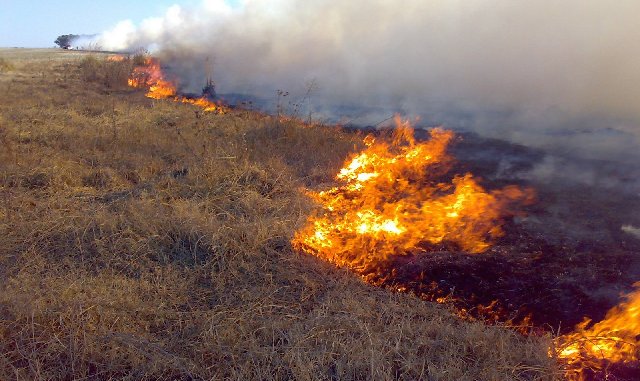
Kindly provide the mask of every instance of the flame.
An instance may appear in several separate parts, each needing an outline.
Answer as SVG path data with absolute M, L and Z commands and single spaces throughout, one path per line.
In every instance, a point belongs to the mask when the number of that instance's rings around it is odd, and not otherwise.
M 324 191 L 305 191 L 320 206 L 293 237 L 292 244 L 295 248 L 322 258 L 339 266 L 351 268 L 366 280 L 376 284 L 377 269 L 382 269 L 391 257 L 425 250 L 446 242 L 455 244 L 461 249 L 470 253 L 480 253 L 488 249 L 493 241 L 504 234 L 500 224 L 513 202 L 531 200 L 533 195 L 531 190 L 509 186 L 500 190 L 486 191 L 471 174 L 457 175 L 445 181 L 453 160 L 446 149 L 454 137 L 452 132 L 437 128 L 430 131 L 430 140 L 423 142 L 416 141 L 410 124 L 396 117 L 396 128 L 390 140 L 368 136 L 364 139 L 365 149 L 349 158 L 336 176 L 337 185 Z M 640 282 L 635 284 L 636 290 L 627 296 L 623 302 L 609 311 L 603 321 L 593 324 L 587 319 L 575 328 L 575 332 L 557 338 L 549 353 L 564 364 L 568 381 L 585 381 L 606 372 L 612 364 L 636 364 L 640 359 Z M 494 303 L 483 307 L 482 315 L 491 315 L 498 306 Z M 438 303 L 447 302 L 446 298 L 435 298 Z M 465 317 L 467 311 L 461 310 L 459 315 Z M 401 286 L 397 286 L 397 291 L 407 291 Z
M 591 321 L 586 319 L 576 327 L 574 332 L 557 338 L 555 351 L 556 357 L 567 365 L 567 379 L 571 381 L 586 381 L 588 372 L 606 372 L 606 368 L 613 363 L 628 363 L 640 361 L 640 281 L 634 285 L 636 290 L 625 297 L 624 301 L 607 312 L 604 320 L 590 326 Z
M 140 88 L 152 87 L 156 85 L 161 81 L 164 81 L 164 77 L 158 60 L 147 56 L 144 61 L 144 65 L 135 67 L 128 81 L 128 82 L 131 87 Z
M 144 65 L 135 67 L 128 81 L 129 86 L 136 88 L 148 88 L 146 96 L 153 99 L 172 99 L 173 101 L 190 104 L 197 106 L 208 112 L 224 113 L 226 111 L 225 107 L 209 100 L 205 96 L 193 99 L 178 95 L 177 89 L 175 84 L 165 78 L 158 60 L 147 56 L 145 60 Z
M 111 55 L 106 58 L 106 60 L 109 62 L 121 62 L 125 61 L 126 57 L 122 55 Z
M 530 192 L 513 187 L 487 192 L 471 174 L 456 176 L 448 182 L 443 182 L 453 160 L 447 153 L 447 147 L 454 137 L 453 132 L 437 128 L 430 130 L 430 141 L 416 142 L 411 124 L 396 117 L 396 127 L 390 141 L 369 136 L 364 139 L 366 149 L 350 158 L 336 176 L 337 186 L 321 192 L 306 191 L 321 208 L 309 218 L 305 226 L 295 234 L 292 243 L 294 247 L 325 259 L 339 266 L 348 267 L 362 274 L 368 273 L 385 263 L 392 255 L 401 255 L 432 245 L 449 242 L 470 253 L 484 252 L 494 239 L 503 235 L 499 220 L 505 215 L 508 203 L 532 196 Z

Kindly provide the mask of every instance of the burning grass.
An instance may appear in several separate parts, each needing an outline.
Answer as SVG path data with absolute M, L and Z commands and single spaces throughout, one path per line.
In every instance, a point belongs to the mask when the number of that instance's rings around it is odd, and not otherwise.
M 172 81 L 167 79 L 161 68 L 160 63 L 157 59 L 150 57 L 146 57 L 141 65 L 135 66 L 128 80 L 129 87 L 148 89 L 146 96 L 149 98 L 161 100 L 166 99 L 181 103 L 191 104 L 201 108 L 206 112 L 226 113 L 226 107 L 204 96 L 193 98 L 186 97 L 178 94 L 177 85 Z M 120 60 L 118 56 L 115 60 Z
M 12 77 L 0 77 L 0 280 L 0 379 L 289 379 L 312 380 L 319 379 L 552 380 L 558 375 L 555 363 L 547 355 L 551 336 L 523 337 L 503 327 L 459 320 L 448 308 L 424 302 L 414 296 L 371 287 L 314 257 L 297 254 L 288 244 L 313 208 L 299 189 L 329 183 L 353 148 L 361 146 L 361 137 L 335 128 L 313 128 L 237 109 L 221 116 L 175 102 L 159 102 L 127 88 L 118 75 L 110 87 L 106 71 L 127 61 L 108 61 L 96 54 L 97 63 L 76 54 L 57 60 L 21 61 Z M 95 80 L 86 80 L 85 71 L 96 70 Z
M 426 299 L 457 305 L 459 315 L 466 319 L 482 318 L 505 322 L 524 333 L 533 332 L 531 314 L 517 317 L 522 312 L 503 304 L 496 298 L 500 291 L 491 295 L 491 299 L 472 304 L 473 295 L 467 295 L 465 301 L 456 296 L 442 294 L 435 280 L 440 276 L 424 274 L 437 268 L 437 259 L 428 263 L 429 269 L 421 266 L 419 261 L 400 261 L 401 256 L 414 256 L 419 252 L 425 257 L 452 254 L 452 264 L 468 261 L 464 256 L 486 252 L 493 240 L 504 235 L 502 227 L 506 216 L 514 212 L 513 204 L 530 202 L 534 198 L 532 190 L 511 186 L 487 192 L 471 174 L 450 176 L 453 158 L 448 155 L 447 147 L 454 135 L 450 131 L 432 129 L 427 140 L 417 142 L 409 124 L 396 117 L 396 127 L 389 138 L 370 135 L 364 139 L 365 149 L 349 158 L 335 177 L 339 185 L 324 191 L 308 191 L 309 196 L 317 203 L 318 209 L 307 221 L 306 226 L 297 232 L 292 242 L 295 247 L 343 267 L 348 267 L 373 284 L 387 286 L 398 291 L 412 291 Z M 592 325 L 590 319 L 586 319 L 571 332 L 558 337 L 548 353 L 565 366 L 567 380 L 580 381 L 625 377 L 635 378 L 640 357 L 640 291 L 635 290 L 620 304 L 609 311 L 603 320 Z M 506 277 L 509 269 L 505 266 L 495 272 L 495 277 Z M 524 297 L 532 296 L 533 292 L 523 290 Z M 453 287 L 466 284 L 465 280 L 459 280 Z M 495 256 L 490 262 L 493 267 L 498 265 Z M 470 301 L 472 309 L 464 308 Z M 480 269 L 472 265 L 471 272 Z M 529 277 L 529 285 L 536 279 Z
M 619 364 L 636 364 L 640 359 L 640 283 L 637 282 L 635 291 L 626 296 L 620 304 L 610 310 L 603 320 L 595 323 L 587 319 L 576 327 L 575 332 L 561 336 L 556 341 L 557 348 L 556 355 L 568 365 L 568 380 L 586 381 L 594 374 L 606 372 L 609 367 L 615 368 Z
M 450 131 L 436 129 L 430 130 L 430 140 L 416 142 L 410 125 L 396 117 L 396 127 L 389 142 L 369 136 L 365 139 L 366 149 L 350 158 L 337 175 L 340 185 L 325 191 L 308 193 L 323 209 L 309 219 L 307 226 L 296 234 L 294 245 L 339 265 L 349 267 L 365 275 L 383 267 L 393 256 L 409 254 L 427 245 L 433 246 L 451 243 L 468 252 L 479 253 L 487 250 L 492 239 L 502 236 L 501 219 L 508 212 L 510 203 L 532 199 L 532 192 L 512 186 L 490 192 L 485 191 L 472 174 L 455 175 L 450 179 L 446 179 L 452 160 L 446 148 L 455 135 Z

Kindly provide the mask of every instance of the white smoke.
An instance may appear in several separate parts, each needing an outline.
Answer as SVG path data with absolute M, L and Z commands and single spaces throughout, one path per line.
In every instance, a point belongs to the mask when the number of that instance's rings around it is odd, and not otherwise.
M 640 2 L 636 0 L 544 0 L 530 1 L 498 0 L 246 0 L 234 7 L 222 0 L 206 0 L 194 8 L 171 6 L 164 16 L 148 19 L 136 26 L 126 20 L 100 36 L 98 43 L 106 49 L 117 50 L 151 47 L 161 55 L 185 88 L 198 89 L 204 82 L 207 57 L 214 63 L 214 77 L 221 92 L 241 92 L 272 97 L 278 88 L 302 95 L 306 84 L 314 80 L 318 87 L 312 96 L 318 107 L 342 104 L 383 107 L 431 116 L 434 120 L 455 123 L 471 128 L 505 122 L 491 131 L 495 134 L 531 139 L 522 129 L 544 130 L 561 119 L 558 126 L 574 118 L 581 120 L 598 117 L 608 121 L 606 127 L 620 129 L 636 144 L 640 111 L 640 55 L 637 50 L 640 39 L 638 20 Z M 469 110 L 474 113 L 471 122 L 457 116 Z M 531 119 L 531 115 L 548 115 L 540 120 Z

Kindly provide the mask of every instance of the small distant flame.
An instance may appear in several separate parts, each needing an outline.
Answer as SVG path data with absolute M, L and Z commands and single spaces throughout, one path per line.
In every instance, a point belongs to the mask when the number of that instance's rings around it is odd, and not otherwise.
M 109 62 L 122 62 L 126 60 L 126 57 L 122 55 L 111 55 L 106 58 L 106 60 Z
M 630 363 L 640 361 L 640 281 L 634 285 L 636 290 L 625 297 L 624 301 L 609 311 L 603 320 L 592 325 L 590 320 L 586 319 L 576 327 L 575 332 L 558 337 L 556 341 L 556 356 L 567 365 L 567 379 L 571 381 L 583 381 L 588 379 L 586 375 L 590 373 L 606 372 L 606 368 L 615 363 Z
M 154 99 L 171 99 L 177 102 L 191 104 L 199 107 L 208 112 L 224 113 L 226 110 L 224 106 L 217 104 L 203 96 L 203 97 L 193 99 L 178 95 L 176 85 L 165 78 L 158 60 L 150 57 L 147 57 L 144 65 L 135 67 L 128 81 L 129 86 L 137 88 L 148 88 L 147 97 Z
M 430 141 L 417 142 L 410 124 L 396 116 L 396 128 L 390 141 L 369 136 L 363 140 L 367 148 L 351 157 L 336 176 L 337 186 L 321 192 L 307 191 L 308 195 L 319 204 L 319 210 L 309 218 L 305 226 L 295 234 L 292 244 L 303 251 L 316 255 L 340 266 L 348 267 L 363 274 L 371 271 L 394 255 L 402 255 L 430 244 L 451 243 L 470 253 L 484 252 L 494 239 L 502 235 L 501 219 L 506 213 L 508 203 L 532 197 L 532 192 L 513 187 L 487 192 L 471 174 L 456 176 L 446 183 L 446 174 L 453 160 L 447 153 L 447 146 L 455 136 L 453 132 L 437 128 L 430 130 Z

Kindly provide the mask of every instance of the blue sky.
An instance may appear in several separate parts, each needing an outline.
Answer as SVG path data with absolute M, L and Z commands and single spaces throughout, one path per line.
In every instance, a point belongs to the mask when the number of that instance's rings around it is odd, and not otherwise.
M 130 19 L 136 24 L 147 17 L 162 15 L 167 8 L 174 3 L 186 6 L 197 5 L 201 1 L 193 0 L 116 0 L 102 1 L 80 0 L 38 0 L 34 1 L 8 0 L 0 0 L 0 47 L 52 47 L 57 36 L 64 34 L 92 34 L 101 32 L 111 27 L 121 20 Z

